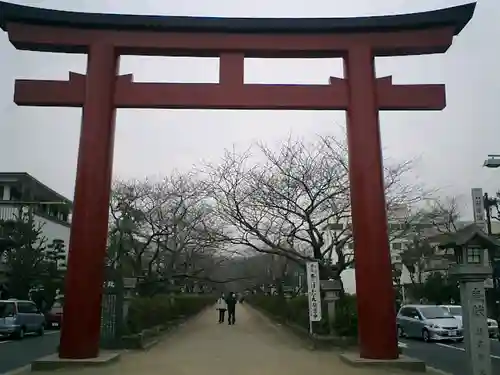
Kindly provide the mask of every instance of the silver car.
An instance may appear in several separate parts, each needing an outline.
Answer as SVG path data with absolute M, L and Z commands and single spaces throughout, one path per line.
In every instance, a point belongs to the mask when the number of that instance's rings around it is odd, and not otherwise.
M 462 319 L 462 307 L 459 305 L 441 305 L 441 307 L 447 310 L 452 315 L 461 322 L 461 326 L 463 326 Z M 499 333 L 499 326 L 497 321 L 493 319 L 489 318 L 487 318 L 487 323 L 488 327 L 489 335 L 492 338 L 498 337 Z
M 44 316 L 32 301 L 22 300 L 10 299 L 8 300 L 0 300 L 0 335 L 5 335 L 20 339 L 24 338 L 24 335 L 28 333 L 35 333 L 39 335 L 44 335 L 45 320 Z
M 397 324 L 398 334 L 400 337 L 421 338 L 426 342 L 446 340 L 463 341 L 463 330 L 460 321 L 443 308 L 433 305 L 403 305 L 399 311 L 397 317 Z

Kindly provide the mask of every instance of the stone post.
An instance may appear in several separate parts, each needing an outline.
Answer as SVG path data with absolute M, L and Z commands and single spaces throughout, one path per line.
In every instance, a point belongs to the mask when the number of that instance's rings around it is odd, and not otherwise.
M 330 332 L 332 335 L 334 332 L 333 325 L 335 321 L 336 302 L 339 298 L 341 287 L 339 282 L 335 280 L 322 280 L 321 283 L 321 289 L 324 293 L 324 300 L 327 304 L 327 309 L 328 317 Z
M 134 294 L 135 288 L 137 284 L 137 280 L 134 276 L 134 278 L 123 278 L 124 295 L 123 299 L 122 314 L 123 329 L 125 329 L 127 322 L 128 312 L 130 304 L 130 302 L 134 296 Z
M 468 366 L 467 374 L 476 375 L 491 375 L 490 341 L 488 332 L 484 282 L 491 274 L 491 268 L 482 264 L 466 264 L 462 263 L 455 266 L 450 270 L 450 274 L 455 275 L 459 278 L 460 285 L 461 303 L 463 312 L 463 326 L 464 332 Z

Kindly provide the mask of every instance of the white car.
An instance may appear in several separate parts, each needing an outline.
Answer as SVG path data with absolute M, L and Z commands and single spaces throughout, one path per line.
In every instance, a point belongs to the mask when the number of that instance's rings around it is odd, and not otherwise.
M 462 317 L 462 307 L 459 305 L 441 305 L 440 307 L 444 308 L 447 311 L 457 319 L 459 320 L 463 328 Z M 498 323 L 497 321 L 493 319 L 487 318 L 487 323 L 488 327 L 489 335 L 491 338 L 496 337 L 498 337 L 499 332 L 499 328 Z

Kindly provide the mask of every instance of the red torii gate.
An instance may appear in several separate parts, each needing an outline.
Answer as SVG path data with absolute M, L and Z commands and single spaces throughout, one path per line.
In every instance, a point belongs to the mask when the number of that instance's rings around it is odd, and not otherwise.
M 59 11 L 27 7 L 0 2 L 0 26 L 8 35 L 15 48 L 23 50 L 88 54 L 87 75 L 71 73 L 68 81 L 16 80 L 14 99 L 17 105 L 79 107 L 83 109 L 66 288 L 65 312 L 59 356 L 63 358 L 94 358 L 99 354 L 100 311 L 108 220 L 108 202 L 110 197 L 116 108 L 267 109 L 290 110 L 346 110 L 353 225 L 355 248 L 360 350 L 361 357 L 375 359 L 396 359 L 398 355 L 391 263 L 388 241 L 378 111 L 383 110 L 442 110 L 445 106 L 445 85 L 393 85 L 391 77 L 375 78 L 374 57 L 444 53 L 472 17 L 476 3 L 430 12 L 392 16 L 328 19 L 242 19 L 91 14 Z M 140 55 L 220 57 L 220 80 L 218 84 L 195 83 L 135 83 L 131 75 L 117 76 L 120 55 Z M 273 58 L 313 58 L 340 57 L 344 59 L 345 79 L 331 78 L 329 85 L 288 85 L 244 84 L 244 57 Z

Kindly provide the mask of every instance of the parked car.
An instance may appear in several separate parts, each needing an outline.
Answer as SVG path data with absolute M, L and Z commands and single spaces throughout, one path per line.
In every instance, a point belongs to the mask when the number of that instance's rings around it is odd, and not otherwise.
M 460 321 L 462 327 L 463 327 L 462 318 L 463 313 L 462 312 L 462 307 L 459 305 L 441 305 L 442 309 L 443 308 Z M 487 323 L 488 327 L 489 335 L 491 338 L 498 337 L 499 333 L 499 326 L 497 321 L 493 319 L 487 318 Z
M 44 335 L 45 317 L 39 310 L 34 302 L 25 300 L 8 299 L 10 300 L 0 300 L 0 335 L 5 335 L 22 340 L 27 333 L 35 333 L 39 335 Z
M 45 314 L 46 328 L 59 329 L 60 329 L 62 323 L 63 311 L 63 307 L 61 302 L 57 301 L 53 304 L 53 305 L 51 309 Z
M 459 342 L 463 341 L 463 330 L 460 321 L 447 311 L 439 306 L 433 305 L 403 305 L 400 309 L 397 315 L 397 326 L 399 337 L 420 338 L 426 342 L 446 340 L 451 340 Z

